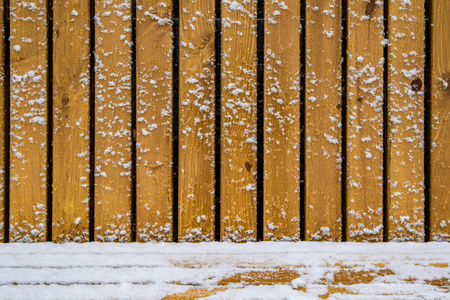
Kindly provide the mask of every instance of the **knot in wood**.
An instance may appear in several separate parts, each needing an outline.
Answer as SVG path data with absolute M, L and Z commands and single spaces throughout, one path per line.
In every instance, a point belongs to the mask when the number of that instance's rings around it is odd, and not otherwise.
M 67 106 L 69 102 L 69 97 L 66 95 L 65 94 L 62 98 L 62 104 L 63 106 Z
M 411 83 L 411 87 L 414 92 L 417 92 L 421 90 L 423 84 L 421 79 L 419 78 L 415 78 Z
M 376 7 L 375 0 L 371 0 L 367 5 L 366 7 L 365 14 L 367 16 L 371 16 L 375 10 Z

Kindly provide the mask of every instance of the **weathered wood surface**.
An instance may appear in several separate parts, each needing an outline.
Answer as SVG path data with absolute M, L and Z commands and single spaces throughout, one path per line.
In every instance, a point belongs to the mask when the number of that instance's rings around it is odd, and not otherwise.
M 407 241 L 424 241 L 424 92 L 424 32 L 425 28 L 424 9 L 425 5 L 423 0 L 414 0 L 409 2 L 402 2 L 396 1 L 389 3 L 388 36 L 389 42 L 388 51 L 388 114 L 387 127 L 388 141 L 386 150 L 387 154 L 387 162 L 388 232 L 388 240 Z
M 157 1 L 137 0 L 136 50 L 137 87 L 136 112 L 137 117 L 136 134 L 137 138 L 136 163 L 136 203 L 137 240 L 141 242 L 154 241 L 173 241 L 173 205 L 172 164 L 173 160 L 172 139 L 172 114 L 173 104 L 172 87 L 173 83 L 172 64 L 172 25 L 172 0 Z
M 9 240 L 13 242 L 32 242 L 45 241 L 47 237 L 47 124 L 47 69 L 48 63 L 47 26 L 47 11 L 46 2 L 36 0 L 29 2 L 10 1 L 11 18 L 10 23 L 10 54 L 11 64 L 10 95 L 11 99 L 10 112 L 10 222 Z
M 383 26 L 383 5 L 381 1 L 350 0 L 348 15 L 348 50 L 347 54 L 348 64 L 347 72 L 348 78 L 347 103 L 347 162 L 346 194 L 347 200 L 347 241 L 382 241 L 383 235 L 383 98 L 383 67 L 384 63 L 383 46 L 384 37 Z
M 257 81 L 256 52 L 256 0 L 241 0 L 231 2 L 223 0 L 221 8 L 222 17 L 221 54 L 221 90 L 221 208 L 221 240 L 239 242 L 256 240 L 256 171 L 257 137 L 256 125 L 257 121 L 256 110 L 257 99 L 256 88 Z
M 264 240 L 298 240 L 300 236 L 300 58 L 300 3 L 296 0 L 292 0 L 281 3 L 265 0 L 264 45 L 264 173 Z
M 215 203 L 215 157 L 214 153 L 215 145 L 215 42 L 215 0 L 190 0 L 180 2 L 180 48 L 179 58 L 180 62 L 179 75 L 179 191 L 179 213 L 178 217 L 179 233 L 179 241 L 214 241 Z
M 384 235 L 390 241 L 424 241 L 429 228 L 431 241 L 450 241 L 449 185 L 450 169 L 448 136 L 450 131 L 449 99 L 450 65 L 447 55 L 450 4 L 443 0 L 388 1 L 362 0 L 348 0 L 347 24 L 342 24 L 342 0 L 305 0 L 305 48 L 301 45 L 300 0 L 264 1 L 263 19 L 257 20 L 257 0 L 220 1 L 221 19 L 216 21 L 217 1 L 186 0 L 180 2 L 175 13 L 172 0 L 137 0 L 136 5 L 136 82 L 133 81 L 132 1 L 53 1 L 53 28 L 48 28 L 47 1 L 22 2 L 14 0 L 4 3 L 10 6 L 10 66 L 0 65 L 0 88 L 11 86 L 0 95 L 0 106 L 6 113 L 5 96 L 10 97 L 10 115 L 0 119 L 0 242 L 8 234 L 11 241 L 44 241 L 52 230 L 52 241 L 131 241 L 135 218 L 137 241 L 173 241 L 175 227 L 180 241 L 212 241 L 218 232 L 222 241 L 255 241 L 257 236 L 257 83 L 262 87 L 264 106 L 262 112 L 263 171 L 260 235 L 266 240 L 298 240 L 303 232 L 306 240 L 339 241 L 344 235 L 348 241 L 382 241 Z M 300 52 L 305 49 L 305 129 L 300 126 L 300 69 Z M 425 36 L 425 5 L 432 3 L 431 21 L 430 36 Z M 257 48 L 257 22 L 264 22 L 263 43 Z M 216 165 L 217 127 L 220 122 L 220 166 Z M 10 176 L 9 195 L 5 195 L 4 175 L 9 164 Z M 257 77 L 257 50 L 262 50 L 261 77 Z M 342 148 L 346 149 L 345 178 L 341 178 Z M 133 152 L 136 156 L 136 187 L 132 186 Z M 216 46 L 220 46 L 220 70 L 215 69 Z M 95 65 L 90 65 L 90 44 L 95 46 Z M 347 91 L 342 95 L 342 73 L 347 73 Z M 217 183 L 220 187 L 220 210 L 215 205 Z M 304 220 L 300 220 L 301 193 L 304 197 Z M 91 8 L 95 11 L 94 28 L 89 28 Z M 215 104 L 220 102 L 220 120 L 215 120 Z M 304 130 L 304 153 L 300 153 L 300 134 Z M 431 65 L 425 66 L 425 53 L 430 49 Z M 427 92 L 426 67 L 430 68 L 430 86 Z M 95 186 L 89 186 L 90 170 L 95 176 Z M 132 215 L 134 190 L 136 194 L 136 216 Z M 89 223 L 93 219 L 94 237 L 89 237 Z M 179 103 L 174 103 L 173 89 L 179 91 Z M 173 124 L 174 108 L 178 107 L 179 119 Z M 341 70 L 343 55 L 347 58 L 347 70 Z M 430 171 L 429 189 L 425 185 L 427 167 Z M 179 52 L 179 67 L 174 62 L 174 50 Z M 347 39 L 342 40 L 343 25 L 347 25 Z M 173 131 L 178 122 L 178 141 L 174 140 Z M 133 82 L 136 90 L 136 108 L 133 107 Z M 47 149 L 52 149 L 53 158 L 49 166 Z M 9 82 L 5 82 L 5 69 L 11 72 Z M 0 45 L 0 58 L 9 50 Z M 10 228 L 4 229 L 8 209 Z M 54 182 L 47 182 L 50 166 Z M 430 199 L 427 212 L 425 199 L 429 190 Z M 132 150 L 133 129 L 137 148 Z M 10 145 L 3 143 L 9 130 Z M 221 35 L 214 32 L 220 20 Z M 49 89 L 48 77 L 53 80 L 53 90 Z M 173 163 L 178 160 L 178 169 L 173 172 Z M 220 167 L 220 182 L 214 177 Z M 220 233 L 216 227 L 215 220 L 220 220 Z M 95 40 L 90 41 L 91 32 L 95 30 Z M 306 164 L 300 171 L 300 157 Z M 50 44 L 54 52 L 47 58 Z M 95 67 L 95 78 L 88 77 Z M 215 90 L 219 78 L 221 91 Z M 343 124 L 342 111 L 348 122 Z
M 115 0 L 109 1 L 96 0 L 95 5 L 95 56 L 96 60 L 95 89 L 95 241 L 130 241 L 131 237 L 131 45 L 131 0 Z
M 86 0 L 79 0 L 75 1 L 55 1 L 53 12 L 53 141 L 53 220 L 52 241 L 57 242 L 64 242 L 68 241 L 85 242 L 89 241 L 89 200 L 90 142 L 89 137 L 90 115 L 90 79 L 89 75 L 90 43 L 90 2 Z
M 341 0 L 313 0 L 307 1 L 306 14 L 306 26 L 305 105 L 305 138 L 305 240 L 317 240 L 340 241 L 342 224 L 341 219 L 341 163 L 342 118 L 341 79 L 341 55 L 342 41 Z
M 450 207 L 449 203 L 450 195 L 450 90 L 450 61 L 448 55 L 450 48 L 450 2 L 443 0 L 433 0 L 432 17 L 431 40 L 432 44 L 431 55 L 431 153 L 430 170 L 431 168 L 430 196 L 430 239 L 436 241 L 450 241 Z

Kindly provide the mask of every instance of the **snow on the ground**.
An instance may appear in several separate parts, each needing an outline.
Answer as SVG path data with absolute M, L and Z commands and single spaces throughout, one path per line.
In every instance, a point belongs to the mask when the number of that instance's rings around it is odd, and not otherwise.
M 42 243 L 38 244 L 0 244 L 0 298 L 5 299 L 161 299 L 169 295 L 181 294 L 194 289 L 205 288 L 213 291 L 207 299 L 316 299 L 321 296 L 335 299 L 450 299 L 450 243 L 370 243 L 286 242 L 261 242 L 241 244 L 223 243 L 176 244 L 172 243 L 120 244 L 105 243 L 69 244 Z M 274 285 L 254 285 L 243 280 L 223 286 L 221 280 L 243 273 L 268 271 L 274 272 L 286 270 L 294 273 L 297 278 Z M 367 282 L 346 282 L 339 277 L 347 271 L 374 277 Z

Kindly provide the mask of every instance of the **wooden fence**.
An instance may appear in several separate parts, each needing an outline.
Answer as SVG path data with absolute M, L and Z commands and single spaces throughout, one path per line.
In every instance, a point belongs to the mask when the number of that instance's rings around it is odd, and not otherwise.
M 2 19 L 4 36 L 0 50 L 2 66 L 0 105 L 5 113 L 0 122 L 1 156 L 0 240 L 5 242 L 32 241 L 142 241 L 253 241 L 257 240 L 404 241 L 450 241 L 450 1 L 444 0 L 254 0 L 56 0 L 4 1 Z

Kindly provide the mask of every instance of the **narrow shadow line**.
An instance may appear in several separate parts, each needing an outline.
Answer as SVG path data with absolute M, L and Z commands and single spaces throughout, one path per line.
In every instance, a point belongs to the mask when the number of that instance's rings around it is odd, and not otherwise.
M 89 73 L 90 83 L 89 108 L 89 136 L 90 140 L 89 149 L 90 153 L 89 162 L 89 167 L 90 171 L 89 176 L 89 183 L 90 187 L 89 192 L 89 241 L 95 241 L 95 66 L 96 62 L 95 55 L 95 1 L 90 1 L 90 63 L 90 69 Z
M 136 83 L 137 85 L 136 76 L 137 78 L 136 65 L 136 0 L 132 0 L 131 10 L 132 18 L 132 59 L 131 64 L 132 68 L 131 85 L 131 94 L 132 98 L 131 103 L 131 241 L 136 243 L 136 229 L 137 211 L 136 207 L 137 203 L 136 170 L 136 166 L 137 162 L 136 153 L 137 149 L 136 148 L 137 143 L 136 142 L 136 106 L 137 88 Z
M 53 179 L 53 0 L 47 0 L 47 52 L 48 67 L 47 72 L 47 180 L 47 236 L 46 241 L 52 241 L 52 215 L 53 217 L 52 205 L 53 187 L 52 189 Z
M 388 152 L 388 132 L 389 134 L 388 111 L 388 62 L 389 56 L 388 52 L 389 48 L 388 42 L 386 43 L 385 41 L 383 50 L 384 61 L 383 68 L 383 163 L 382 161 L 383 169 L 383 242 L 387 242 L 389 234 L 388 229 L 388 217 L 389 219 L 388 211 L 389 213 L 388 186 L 389 182 L 388 177 L 388 160 L 390 156 Z M 389 6 L 388 1 L 385 0 L 384 3 L 384 40 L 388 41 L 389 35 L 388 28 L 389 24 L 388 20 L 389 16 Z
M 342 120 L 341 133 L 341 174 L 341 241 L 343 242 L 347 241 L 347 125 L 347 94 L 348 76 L 347 72 L 348 62 L 347 56 L 348 42 L 348 4 L 347 0 L 342 0 L 342 48 L 341 52 L 342 58 L 341 71 L 342 75 L 341 90 L 341 116 Z
M 216 0 L 215 7 L 215 16 L 216 20 L 215 25 L 215 195 L 215 241 L 220 241 L 220 232 L 221 228 L 220 215 L 221 175 L 220 177 L 221 171 L 221 0 Z
M 4 125 L 4 157 L 5 161 L 4 168 L 4 240 L 5 244 L 9 242 L 10 213 L 10 17 L 9 13 L 10 7 L 9 0 L 3 1 L 4 9 L 3 14 L 4 20 L 3 26 L 4 30 L 4 77 Z
M 173 5 L 173 74 L 173 132 L 173 173 L 173 241 L 178 243 L 178 216 L 179 208 L 178 201 L 179 157 L 179 149 L 178 151 L 179 143 L 179 0 L 173 0 Z
M 431 159 L 431 68 L 432 34 L 431 27 L 432 29 L 432 0 L 425 0 L 425 56 L 424 83 L 424 139 L 424 218 L 425 242 L 428 242 L 432 239 L 430 227 L 431 213 L 431 171 L 430 167 Z
M 301 0 L 300 9 L 300 25 L 301 29 L 300 38 L 300 129 L 300 169 L 299 173 L 300 179 L 300 240 L 303 241 L 305 240 L 306 232 L 305 227 L 306 229 L 305 211 L 306 207 L 305 192 L 306 183 L 305 185 L 305 129 L 306 120 L 305 116 L 306 110 L 305 104 L 306 68 L 306 32 L 305 28 L 306 22 L 306 0 Z
M 257 240 L 261 242 L 264 238 L 264 0 L 258 0 L 257 7 Z

